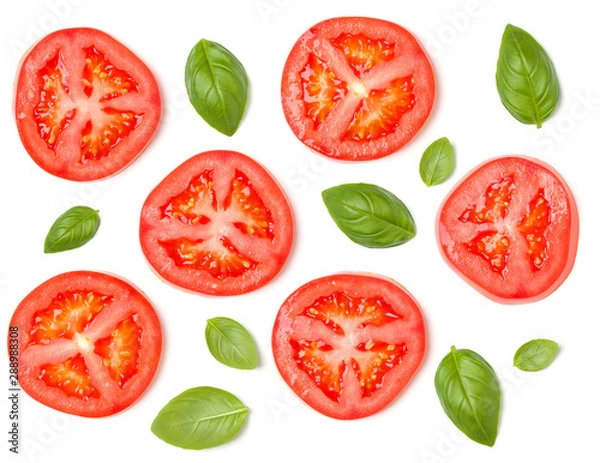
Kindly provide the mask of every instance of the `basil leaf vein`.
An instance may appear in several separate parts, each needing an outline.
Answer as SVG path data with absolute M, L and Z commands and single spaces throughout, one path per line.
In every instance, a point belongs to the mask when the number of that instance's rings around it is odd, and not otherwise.
M 224 317 L 215 317 L 207 321 L 205 332 L 205 337 L 209 350 L 215 359 L 224 364 L 233 368 L 248 370 L 256 368 L 258 363 L 258 354 L 255 342 L 248 331 L 238 322 L 232 319 Z
M 447 415 L 458 429 L 474 441 L 492 447 L 496 440 L 498 430 L 501 396 L 499 381 L 494 371 L 487 361 L 474 351 L 467 349 L 457 349 L 452 345 L 450 353 L 445 356 L 438 367 L 435 377 L 435 388 L 442 407 Z
M 185 84 L 189 99 L 198 114 L 211 126 L 225 135 L 232 136 L 237 130 L 245 112 L 248 96 L 248 77 L 242 64 L 231 52 L 218 43 L 202 39 L 192 48 L 187 60 L 185 71 Z
M 514 358 L 514 366 L 524 371 L 531 372 L 536 372 L 546 368 L 550 365 L 556 356 L 559 348 L 558 344 L 554 341 L 546 339 L 534 339 L 520 346 L 516 352 Z
M 536 124 L 539 129 L 543 122 L 548 119 L 558 104 L 560 91 L 558 78 L 553 63 L 542 46 L 527 32 L 515 26 L 508 24 L 505 29 L 502 40 L 497 64 L 496 77 L 497 89 L 502 102 L 505 107 L 516 119 L 525 124 Z
M 447 137 L 443 137 L 430 144 L 423 154 L 420 163 L 419 170 L 421 178 L 427 186 L 432 186 L 437 185 L 445 181 L 451 174 L 454 169 L 455 163 L 455 159 L 454 150 Z
M 202 386 L 186 390 L 168 402 L 160 411 L 151 425 L 151 431 L 159 438 L 167 443 L 181 448 L 199 450 L 213 447 L 224 444 L 234 438 L 244 426 L 249 409 L 234 395 L 221 389 L 207 386 Z
M 322 191 L 322 198 L 330 215 L 340 230 L 353 241 L 363 246 L 373 248 L 380 248 L 396 246 L 406 243 L 416 235 L 416 228 L 414 220 L 409 210 L 403 202 L 392 193 L 376 185 L 360 183 L 339 185 Z
M 44 244 L 44 253 L 56 253 L 77 248 L 82 246 L 91 240 L 95 235 L 100 225 L 99 211 L 85 206 L 74 206 L 59 216 L 52 225 L 46 236 Z

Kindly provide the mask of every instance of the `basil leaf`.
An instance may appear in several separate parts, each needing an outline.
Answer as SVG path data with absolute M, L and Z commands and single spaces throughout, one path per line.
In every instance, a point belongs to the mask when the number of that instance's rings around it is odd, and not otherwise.
M 442 406 L 446 414 L 455 425 L 459 429 L 471 439 L 481 444 L 493 446 L 497 436 L 501 396 L 499 381 L 494 371 L 484 358 L 469 349 L 456 349 L 453 345 L 450 352 L 441 362 L 436 372 L 435 379 L 435 388 Z
M 224 444 L 234 438 L 240 431 L 245 423 L 248 412 L 248 408 L 234 395 L 226 391 L 212 387 L 205 386 L 188 389 L 168 402 L 160 411 L 151 425 L 151 430 L 157 437 L 171 445 L 187 449 L 199 450 L 213 447 Z
M 551 115 L 558 103 L 560 90 L 557 76 L 553 63 L 543 48 L 529 33 L 515 26 L 508 24 L 503 35 L 497 64 L 496 79 L 497 90 L 504 106 L 516 119 L 525 124 L 536 124 L 539 129 L 543 122 Z
M 421 178 L 427 186 L 437 185 L 445 181 L 451 174 L 455 165 L 455 161 L 454 150 L 447 137 L 443 137 L 435 141 L 426 149 L 421 158 L 419 170 Z
M 221 317 L 215 317 L 207 321 L 205 332 L 206 341 L 210 352 L 218 361 L 233 368 L 249 370 L 257 367 L 258 361 L 258 353 L 254 340 L 246 329 L 238 322 L 229 318 Z
M 45 239 L 44 248 L 44 253 L 55 253 L 73 249 L 83 246 L 94 237 L 99 227 L 100 223 L 99 211 L 90 208 L 86 206 L 76 206 L 69 209 L 57 218 L 51 227 Z
M 514 358 L 514 366 L 524 371 L 533 372 L 539 371 L 549 366 L 554 359 L 558 351 L 558 344 L 552 340 L 544 339 L 534 339 L 522 345 L 516 352 Z
M 371 248 L 383 248 L 401 245 L 413 238 L 416 234 L 415 222 L 410 212 L 403 202 L 390 192 L 376 185 L 358 183 L 356 184 L 345 184 L 329 188 L 322 192 L 322 197 L 330 215 L 340 230 L 353 241 L 363 246 Z
M 248 78 L 244 67 L 234 55 L 218 43 L 202 39 L 193 48 L 188 57 L 185 70 L 185 84 L 190 101 L 200 116 L 211 126 L 223 134 L 230 136 L 236 132 L 245 111 L 248 95 Z

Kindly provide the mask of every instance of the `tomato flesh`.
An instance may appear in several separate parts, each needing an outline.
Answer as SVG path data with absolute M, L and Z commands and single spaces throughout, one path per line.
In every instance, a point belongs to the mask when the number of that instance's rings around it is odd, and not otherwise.
M 282 100 L 285 116 L 295 135 L 305 144 L 321 154 L 343 160 L 367 160 L 386 156 L 398 150 L 415 136 L 427 119 L 432 108 L 435 95 L 435 84 L 432 68 L 426 55 L 414 37 L 406 30 L 395 24 L 371 18 L 353 18 L 349 17 L 326 20 L 314 26 L 301 37 L 292 48 L 284 69 L 282 81 Z
M 379 276 L 357 274 L 353 275 L 336 275 L 315 280 L 300 288 L 288 298 L 279 311 L 273 331 L 273 347 L 276 364 L 286 382 L 308 404 L 323 414 L 340 419 L 352 419 L 371 415 L 388 405 L 406 385 L 419 367 L 425 348 L 425 330 L 421 312 L 413 298 L 397 283 Z
M 289 254 L 293 239 L 293 220 L 290 206 L 281 189 L 263 167 L 241 153 L 226 151 L 214 151 L 200 154 L 189 160 L 166 177 L 149 196 L 142 211 L 140 238 L 144 252 L 150 263 L 164 279 L 180 287 L 201 293 L 231 295 L 247 292 L 262 286 L 279 272 Z
M 138 399 L 150 382 L 157 368 L 162 348 L 162 339 L 160 323 L 152 306 L 137 289 L 116 277 L 96 272 L 79 271 L 59 275 L 45 282 L 30 293 L 16 309 L 10 325 L 19 329 L 19 382 L 24 391 L 40 402 L 58 410 L 77 415 L 95 417 L 111 415 L 125 409 Z
M 473 171 L 458 184 L 446 199 L 438 215 L 438 241 L 444 257 L 454 270 L 485 295 L 499 302 L 512 303 L 535 301 L 548 295 L 562 283 L 573 266 L 578 240 L 578 215 L 573 197 L 566 183 L 550 166 L 533 159 L 520 156 L 505 156 L 485 163 Z
M 82 181 L 98 179 L 115 173 L 130 163 L 145 147 L 152 137 L 160 119 L 161 105 L 157 83 L 148 68 L 130 51 L 111 37 L 94 29 L 81 28 L 58 31 L 42 39 L 23 59 L 18 75 L 16 102 L 17 123 L 23 144 L 34 160 L 47 171 L 63 178 Z

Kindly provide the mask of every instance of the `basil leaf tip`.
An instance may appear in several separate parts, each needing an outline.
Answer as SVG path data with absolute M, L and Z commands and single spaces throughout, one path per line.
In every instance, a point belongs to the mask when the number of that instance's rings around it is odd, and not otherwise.
M 322 191 L 322 198 L 330 215 L 340 230 L 350 239 L 354 242 L 365 247 L 374 248 L 383 248 L 397 246 L 405 243 L 416 236 L 416 226 L 413 218 L 408 208 L 402 201 L 389 191 L 376 185 L 361 183 L 339 185 Z
M 474 351 L 467 349 L 456 349 L 453 345 L 450 352 L 441 360 L 435 375 L 435 388 L 442 407 L 446 414 L 459 430 L 472 440 L 476 442 L 490 447 L 494 445 L 497 437 L 501 402 L 501 391 L 499 381 L 493 369 L 486 360 Z
M 542 46 L 526 31 L 508 23 L 503 34 L 497 63 L 496 76 L 496 86 L 502 103 L 511 115 L 519 121 L 525 124 L 535 124 L 539 129 L 543 122 L 549 118 L 558 104 L 560 91 L 558 78 L 552 61 Z
M 536 372 L 546 368 L 552 363 L 557 354 L 559 346 L 556 342 L 548 339 L 534 339 L 520 346 L 516 352 L 514 358 L 514 366 L 524 371 L 531 372 Z
M 248 77 L 242 64 L 231 52 L 220 44 L 203 38 L 192 48 L 187 60 L 185 70 L 185 84 L 189 100 L 199 115 L 211 126 L 220 132 L 231 137 L 237 130 L 245 112 L 248 96 Z
M 52 225 L 46 236 L 44 244 L 44 253 L 56 253 L 81 247 L 92 239 L 95 235 L 100 225 L 99 211 L 86 206 L 74 206 L 59 216 Z
M 432 186 L 440 184 L 446 180 L 453 172 L 455 165 L 455 159 L 454 150 L 450 142 L 447 137 L 442 137 L 429 145 L 422 155 L 419 167 L 420 176 L 423 182 L 428 186 Z
M 238 322 L 232 319 L 224 317 L 215 317 L 207 321 L 205 332 L 206 341 L 210 352 L 215 359 L 227 366 L 238 369 L 248 370 L 255 369 L 258 363 L 258 354 L 256 344 L 248 331 Z

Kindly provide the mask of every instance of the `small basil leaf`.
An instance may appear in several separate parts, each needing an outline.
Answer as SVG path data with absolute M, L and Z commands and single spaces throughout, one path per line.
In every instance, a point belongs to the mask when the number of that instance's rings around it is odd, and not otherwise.
M 401 245 L 416 236 L 416 228 L 414 220 L 410 212 L 403 202 L 390 192 L 376 185 L 358 183 L 356 184 L 345 184 L 329 188 L 322 192 L 322 197 L 330 215 L 341 231 L 353 241 L 363 246 L 371 248 L 383 248 Z
M 453 345 L 450 353 L 442 360 L 436 372 L 435 379 L 435 388 L 442 406 L 446 414 L 460 431 L 476 442 L 489 446 L 493 446 L 496 440 L 498 427 L 501 396 L 499 381 L 494 371 L 487 361 L 478 354 L 468 349 L 456 349 Z
M 420 163 L 419 170 L 421 178 L 427 186 L 437 185 L 445 181 L 451 174 L 455 165 L 455 161 L 454 150 L 447 137 L 443 137 L 433 142 L 425 151 L 422 156 Z
M 205 386 L 188 389 L 168 402 L 160 411 L 151 425 L 151 431 L 159 438 L 167 443 L 181 448 L 199 450 L 213 447 L 224 444 L 234 438 L 240 431 L 245 423 L 248 412 L 248 408 L 234 395 L 226 391 L 216 388 Z
M 44 253 L 55 253 L 73 249 L 83 246 L 94 237 L 99 227 L 100 223 L 99 211 L 90 208 L 86 206 L 76 206 L 69 209 L 57 218 L 51 227 L 45 239 L 44 248 Z
M 560 90 L 557 76 L 553 63 L 541 45 L 527 32 L 515 26 L 508 24 L 503 35 L 497 64 L 496 79 L 497 90 L 503 104 L 513 117 L 525 124 L 536 124 L 539 129 L 543 122 L 550 117 L 558 103 Z
M 516 352 L 514 358 L 514 366 L 524 371 L 533 372 L 539 371 L 549 366 L 554 359 L 558 351 L 558 344 L 552 340 L 544 339 L 534 339 L 522 345 Z
M 223 134 L 230 136 L 236 132 L 244 114 L 248 96 L 248 78 L 244 67 L 234 55 L 220 44 L 202 38 L 193 48 L 188 57 L 185 70 L 185 84 L 190 101 L 200 116 L 211 126 Z
M 258 353 L 254 340 L 246 329 L 238 322 L 229 318 L 221 317 L 215 317 L 207 321 L 205 332 L 206 341 L 210 352 L 218 361 L 233 368 L 249 370 L 257 367 L 258 361 Z

